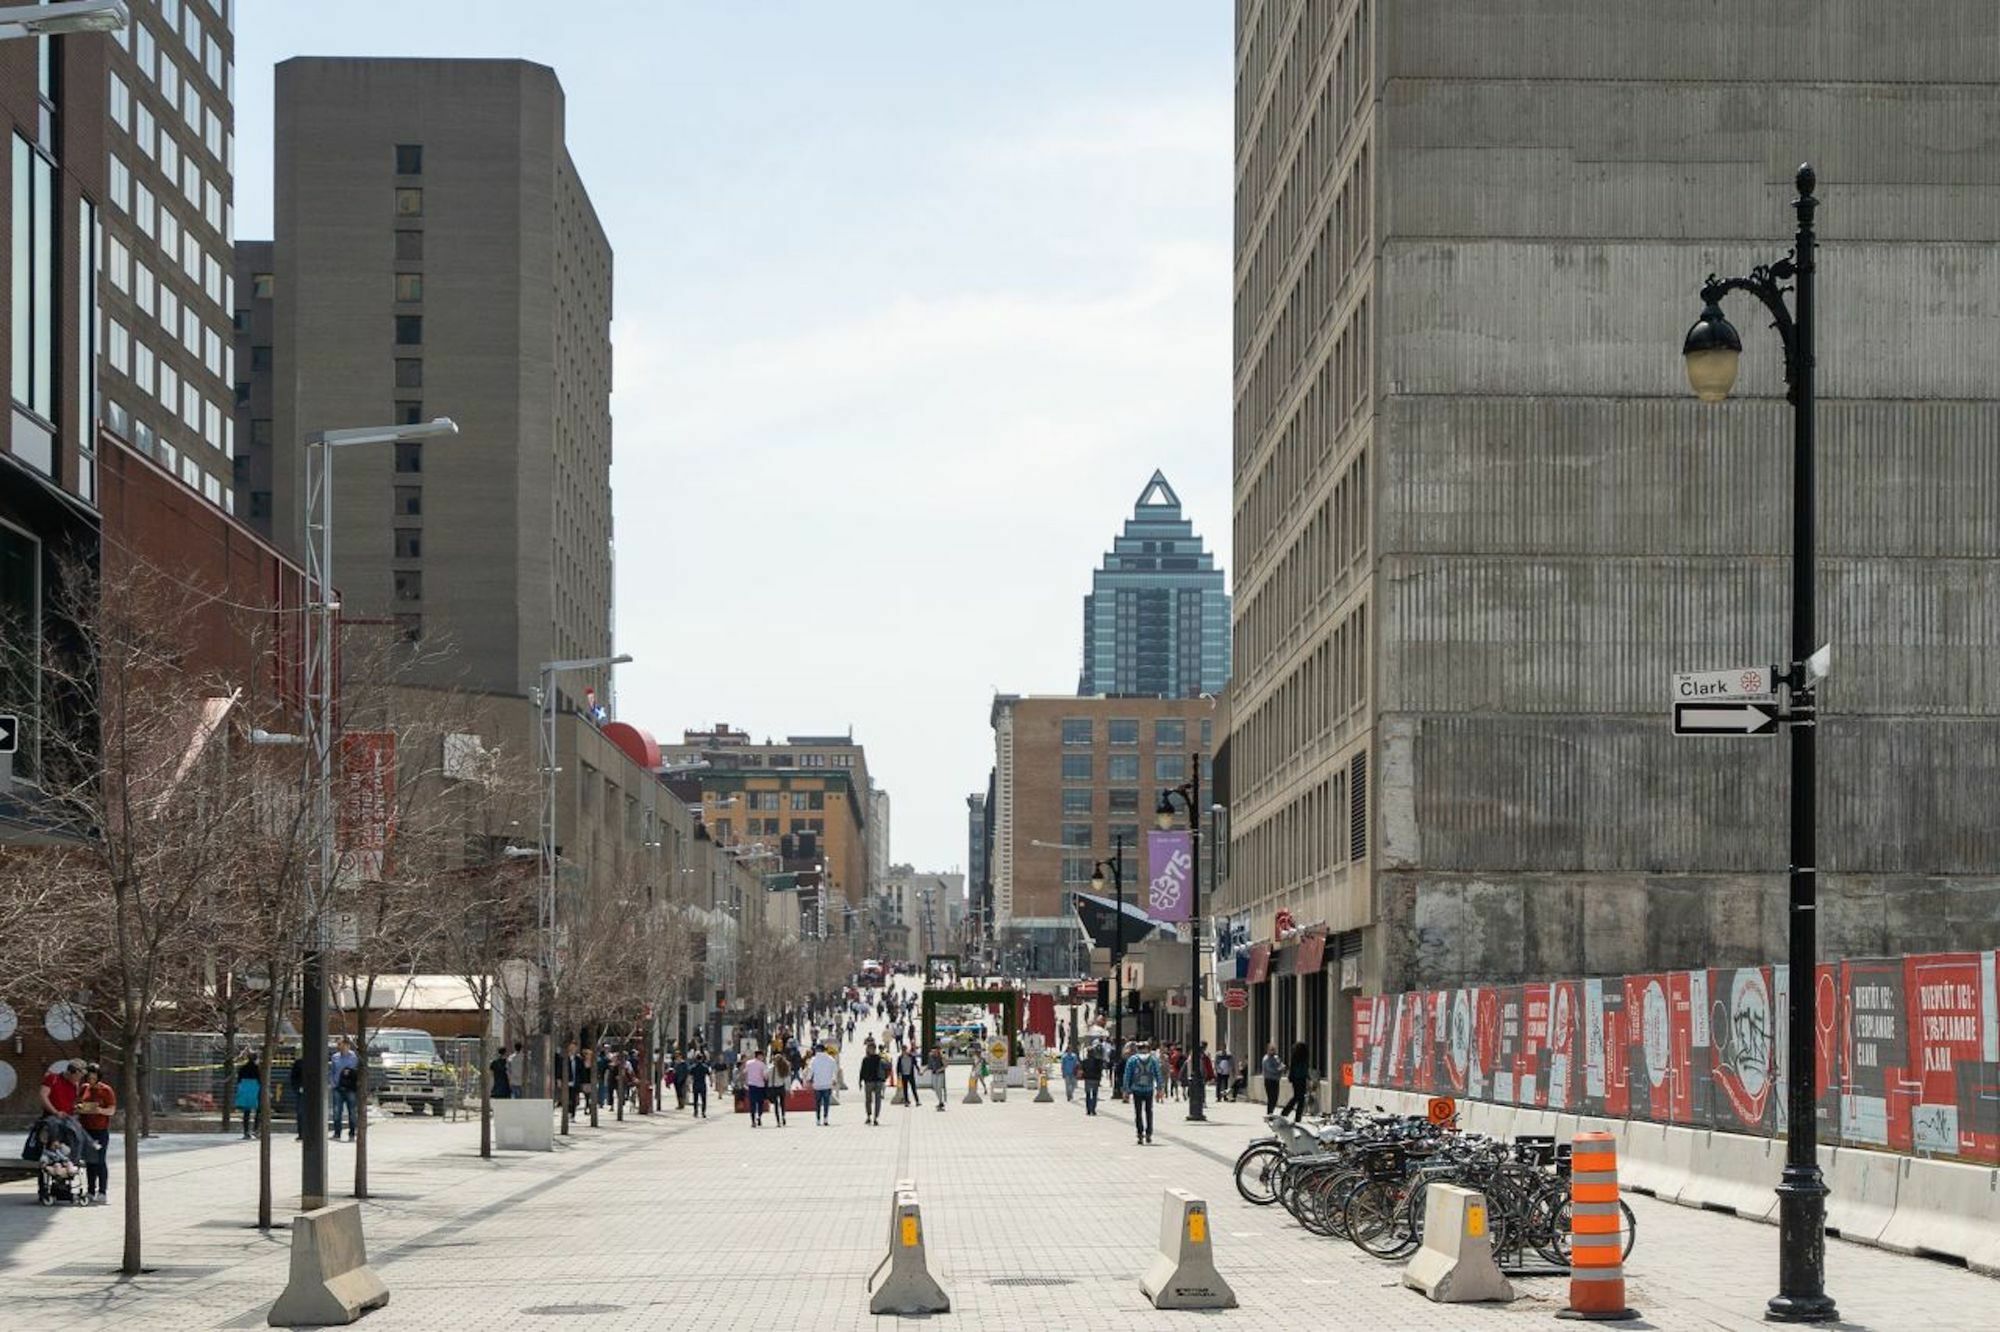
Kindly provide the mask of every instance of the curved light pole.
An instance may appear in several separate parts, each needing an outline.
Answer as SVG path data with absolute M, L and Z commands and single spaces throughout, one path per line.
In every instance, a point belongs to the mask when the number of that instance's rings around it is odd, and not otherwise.
M 1113 1051 L 1118 1049 L 1122 1040 L 1123 1001 L 1122 996 L 1122 962 L 1125 927 L 1124 922 L 1123 860 L 1125 852 L 1124 833 L 1114 834 L 1114 855 L 1109 861 L 1096 861 L 1093 871 L 1092 888 L 1101 895 L 1105 884 L 1105 869 L 1109 866 L 1115 891 L 1115 931 L 1111 950 L 1112 1018 Z
M 1808 163 L 1795 173 L 1797 230 L 1792 251 L 1775 262 L 1754 267 L 1748 276 L 1721 279 L 1711 274 L 1701 289 L 1702 312 L 1685 337 L 1683 352 L 1690 385 L 1702 402 L 1722 402 L 1732 389 L 1743 344 L 1721 311 L 1721 298 L 1734 291 L 1750 292 L 1767 308 L 1783 345 L 1788 398 L 1793 408 L 1793 519 L 1791 651 L 1789 667 L 1779 680 L 1787 686 L 1790 751 L 1789 834 L 1789 1017 L 1787 1051 L 1787 1160 L 1777 1192 L 1780 1205 L 1780 1292 L 1767 1303 L 1766 1318 L 1782 1322 L 1829 1322 L 1838 1318 L 1835 1304 L 1824 1288 L 1825 1183 L 1816 1157 L 1817 895 L 1816 866 L 1816 682 L 1825 674 L 1825 654 L 1815 645 L 1814 316 L 1816 175 Z M 1785 303 L 1786 282 L 1794 283 L 1794 310 Z

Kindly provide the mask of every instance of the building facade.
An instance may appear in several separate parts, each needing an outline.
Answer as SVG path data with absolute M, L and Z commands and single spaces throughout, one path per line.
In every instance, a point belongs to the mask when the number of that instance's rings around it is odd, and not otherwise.
M 333 505 L 339 516 L 338 581 L 350 613 L 392 620 L 401 636 L 422 647 L 419 671 L 430 681 L 518 695 L 537 679 L 540 662 L 611 653 L 611 249 L 564 143 L 564 96 L 553 70 L 518 60 L 295 59 L 276 72 L 276 235 L 272 268 L 271 530 L 284 542 L 302 540 L 303 439 L 312 431 L 451 416 L 462 428 L 459 437 L 342 452 L 334 469 Z M 566 706 L 588 686 L 609 702 L 607 674 L 567 674 L 558 684 Z
M 1070 893 L 1089 890 L 1096 861 L 1113 859 L 1122 843 L 1127 890 L 1137 891 L 1143 864 L 1142 832 L 1152 827 L 1161 791 L 1185 783 L 1198 762 L 1206 789 L 1216 737 L 1214 700 L 1098 697 L 996 695 L 990 717 L 995 739 L 995 787 L 989 869 L 995 935 L 1003 951 L 1027 949 L 1042 974 L 1075 974 L 1082 969 L 1083 934 L 1069 902 Z M 1203 845 L 1203 883 L 1210 848 Z
M 1260 1031 L 1331 996 L 1330 1035 L 1314 1056 L 1330 1072 L 1347 1040 L 1345 992 L 1765 962 L 1784 956 L 1783 744 L 1672 737 L 1668 673 L 1780 660 L 1788 640 L 1789 428 L 1778 346 L 1749 302 L 1730 303 L 1747 345 L 1737 400 L 1717 408 L 1691 399 L 1676 354 L 1704 275 L 1741 273 L 1786 252 L 1795 167 L 1809 156 L 1820 170 L 1820 610 L 1840 664 L 1821 694 L 1821 946 L 1828 957 L 1906 951 L 2000 928 L 1978 804 L 1924 793 L 1977 789 L 2000 749 L 2000 696 L 1978 666 L 1973 627 L 2000 612 L 1993 486 L 1984 483 L 2000 380 L 2000 186 L 1930 127 L 1991 140 L 2000 126 L 1989 78 L 2000 12 L 1968 2 L 1935 16 L 1949 40 L 1881 43 L 1873 7 L 1851 0 L 1819 7 L 1805 48 L 1783 7 L 1757 3 L 1696 27 L 1639 6 L 1617 7 L 1618 42 L 1584 42 L 1614 17 L 1579 0 L 1503 15 L 1449 2 L 1263 2 L 1237 8 L 1235 559 L 1237 584 L 1230 904 L 1248 920 L 1272 996 Z M 1309 978 L 1279 968 L 1301 952 L 1319 960 Z
M 234 361 L 239 370 L 235 396 L 234 431 L 238 446 L 233 460 L 239 518 L 268 540 L 279 541 L 272 513 L 276 376 L 275 371 L 274 247 L 271 241 L 239 241 L 234 248 Z M 297 536 L 286 532 L 284 544 L 296 549 Z
M 1111 694 L 1177 698 L 1219 693 L 1230 676 L 1230 603 L 1223 572 L 1182 514 L 1180 501 L 1162 473 L 1156 470 L 1135 504 L 1134 513 L 1092 577 L 1092 591 L 1084 599 L 1083 662 L 1078 689 L 1080 695 Z
M 966 876 L 956 871 L 919 871 L 906 863 L 888 866 L 883 877 L 881 918 L 885 926 L 885 937 L 896 940 L 902 947 L 883 960 L 921 964 L 930 953 L 957 953 L 958 940 L 955 930 L 962 923 Z

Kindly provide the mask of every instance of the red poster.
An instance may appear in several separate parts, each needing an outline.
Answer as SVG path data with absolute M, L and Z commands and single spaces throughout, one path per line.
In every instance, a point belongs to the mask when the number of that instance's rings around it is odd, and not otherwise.
M 1472 1054 L 1472 992 L 1464 988 L 1439 993 L 1438 999 L 1444 1010 L 1442 1048 L 1441 1090 L 1455 1096 L 1466 1095 Z
M 1517 1105 L 1539 1107 L 1547 1105 L 1548 1087 L 1543 1065 L 1549 1034 L 1551 986 L 1545 984 L 1523 986 L 1521 991 L 1522 1023 L 1515 1073 Z
M 1981 1067 L 1986 1047 L 1980 953 L 1915 955 L 1904 959 L 1909 1061 L 1904 1085 L 1912 1089 L 1910 1143 L 1916 1152 L 1968 1157 L 1991 1156 L 1991 1144 L 1979 1130 L 1980 1091 L 1987 1078 Z
M 1471 1068 L 1468 1078 L 1468 1093 L 1477 1099 L 1489 1099 L 1493 1093 L 1493 1075 L 1498 1060 L 1500 1027 L 1499 996 L 1495 989 L 1487 987 L 1472 989 L 1473 1037 Z
M 1547 1087 L 1544 1104 L 1553 1109 L 1566 1110 L 1577 1106 L 1577 1080 L 1581 1063 L 1579 1035 L 1580 1014 L 1578 988 L 1575 982 L 1558 982 L 1550 987 L 1551 996 L 1547 1046 Z
M 1711 1122 L 1715 1127 L 1741 1132 L 1770 1133 L 1772 1100 L 1783 1093 L 1773 1076 L 1778 1028 L 1768 968 L 1748 967 L 1708 972 L 1707 999 L 1707 1031 L 1711 1078 L 1715 1093 Z
M 341 735 L 339 747 L 340 787 L 337 820 L 342 872 L 362 881 L 381 880 L 386 868 L 386 855 L 394 834 L 396 806 L 396 737 L 394 732 L 351 731 Z
M 1632 1081 L 1632 1064 L 1629 1054 L 1629 1028 L 1635 1010 L 1625 1003 L 1623 986 L 1617 979 L 1605 981 L 1605 999 L 1603 1016 L 1604 1084 L 1602 1112 L 1612 1117 L 1625 1118 L 1633 1112 Z

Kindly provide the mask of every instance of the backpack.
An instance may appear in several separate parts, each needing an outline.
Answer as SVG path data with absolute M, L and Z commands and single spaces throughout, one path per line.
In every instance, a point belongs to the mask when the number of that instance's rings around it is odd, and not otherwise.
M 1156 1077 L 1156 1066 L 1152 1057 L 1145 1055 L 1135 1055 L 1128 1063 L 1125 1079 L 1126 1090 L 1147 1093 L 1153 1091 Z

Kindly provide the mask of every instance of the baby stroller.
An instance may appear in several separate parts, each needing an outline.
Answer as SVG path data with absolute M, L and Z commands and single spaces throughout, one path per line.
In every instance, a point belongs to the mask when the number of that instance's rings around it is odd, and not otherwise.
M 37 1123 L 29 1141 L 40 1161 L 36 1176 L 38 1201 L 45 1206 L 60 1203 L 83 1205 L 88 1201 L 84 1186 L 83 1156 L 87 1146 L 81 1127 L 74 1118 L 44 1115 Z

